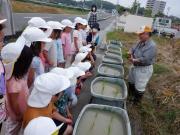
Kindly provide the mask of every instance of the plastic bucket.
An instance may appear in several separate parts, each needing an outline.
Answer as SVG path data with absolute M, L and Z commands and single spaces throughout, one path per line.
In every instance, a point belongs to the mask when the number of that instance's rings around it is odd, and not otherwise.
M 124 80 L 119 78 L 103 77 L 97 77 L 92 81 L 91 86 L 92 103 L 107 105 L 119 107 L 124 108 L 124 105 L 126 101 L 127 97 L 127 88 L 126 84 Z
M 105 55 L 106 56 L 103 56 L 102 62 L 112 64 L 122 65 L 123 64 L 123 60 L 122 57 L 117 58 L 119 57 L 113 57 Z
M 100 75 L 109 77 L 122 78 L 124 77 L 124 68 L 122 67 L 124 66 L 111 64 L 103 63 L 99 65 L 98 70 L 98 74 Z
M 73 135 L 106 135 L 104 134 L 113 135 L 131 135 L 131 128 L 129 118 L 126 110 L 119 108 L 105 105 L 89 104 L 82 109 L 82 110 L 75 124 L 74 130 L 73 131 Z

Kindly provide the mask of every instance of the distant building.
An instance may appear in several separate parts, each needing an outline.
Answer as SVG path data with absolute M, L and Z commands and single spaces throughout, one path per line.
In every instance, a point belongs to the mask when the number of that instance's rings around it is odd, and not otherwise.
M 163 13 L 166 6 L 166 2 L 159 0 L 148 0 L 146 5 L 146 9 L 151 9 L 152 11 L 152 16 L 153 16 L 160 12 L 161 13 Z

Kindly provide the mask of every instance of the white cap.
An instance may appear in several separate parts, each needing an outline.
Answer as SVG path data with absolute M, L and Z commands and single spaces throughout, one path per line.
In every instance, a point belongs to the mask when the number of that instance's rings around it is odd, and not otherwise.
M 47 29 L 44 33 L 49 37 L 51 35 L 52 31 L 51 27 L 49 27 L 46 21 L 40 17 L 32 17 L 28 22 L 28 27 L 27 28 L 31 27 L 35 27 L 40 29 L 41 28 Z
M 56 67 L 57 68 L 53 68 L 50 72 L 52 73 L 56 73 L 55 74 L 64 76 L 68 78 L 69 79 L 73 78 L 74 74 L 74 72 L 70 70 L 62 68 Z
M 84 52 L 86 53 L 78 53 L 75 57 L 75 59 L 72 65 L 74 65 L 75 63 L 75 65 L 85 59 L 88 54 L 88 52 Z
M 83 25 L 88 25 L 88 21 L 86 19 L 82 19 L 83 23 Z
M 0 24 L 2 24 L 6 22 L 8 20 L 6 19 L 2 19 L 1 21 L 0 19 Z
M 32 17 L 28 22 L 28 26 L 33 27 L 42 28 L 49 29 L 50 28 L 46 22 L 45 20 L 40 17 Z
M 57 21 L 49 21 L 47 22 L 48 26 L 49 26 L 53 29 L 63 30 L 64 27 L 66 27 L 59 22 Z
M 63 27 L 69 27 L 73 29 L 75 28 L 74 24 L 68 19 L 65 19 L 61 21 L 61 24 L 65 26 Z
M 75 24 L 79 23 L 83 25 L 87 25 L 85 21 L 85 20 L 80 17 L 76 17 L 74 20 Z
M 28 124 L 26 127 L 24 131 L 24 135 L 52 135 L 57 132 L 58 132 L 60 128 L 61 128 L 63 124 L 61 124 L 61 125 L 57 127 L 53 120 L 51 118 L 47 117 L 39 117 L 32 119 Z
M 74 72 L 74 76 L 77 78 L 81 76 L 85 75 L 85 72 L 80 69 L 81 68 L 75 67 L 69 67 L 68 69 L 72 70 Z
M 70 82 L 68 78 L 64 76 L 59 75 L 52 73 L 46 73 L 41 75 L 36 78 L 34 83 L 34 87 L 28 100 L 28 105 L 32 107 L 41 108 L 48 106 L 49 102 L 50 103 L 52 96 L 57 94 L 63 91 L 69 87 L 70 87 Z
M 80 54 L 81 53 L 91 52 L 93 50 L 88 46 L 82 46 L 79 50 Z
M 89 62 L 81 62 L 76 65 L 76 66 L 85 72 L 89 70 L 91 66 L 91 63 Z
M 43 31 L 38 28 L 34 27 L 29 27 L 31 28 L 28 28 L 24 31 L 22 35 L 23 37 L 21 37 L 23 41 L 23 39 L 24 37 L 25 42 L 26 45 L 30 47 L 33 42 L 41 41 L 42 42 L 51 42 L 52 40 L 52 39 L 47 37 L 47 36 Z
M 18 58 L 19 58 L 24 47 L 24 44 L 18 44 L 14 42 L 15 43 L 10 43 L 3 47 L 1 53 L 2 59 L 5 67 L 6 75 L 6 80 L 9 80 L 11 77 L 14 69 L 14 65 Z

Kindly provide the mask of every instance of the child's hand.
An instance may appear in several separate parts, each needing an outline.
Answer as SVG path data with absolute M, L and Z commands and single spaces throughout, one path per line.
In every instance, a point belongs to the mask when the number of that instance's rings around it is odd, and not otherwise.
M 71 113 L 68 113 L 67 115 L 69 119 L 72 119 L 73 117 Z
M 66 119 L 66 123 L 72 125 L 73 123 L 71 119 Z

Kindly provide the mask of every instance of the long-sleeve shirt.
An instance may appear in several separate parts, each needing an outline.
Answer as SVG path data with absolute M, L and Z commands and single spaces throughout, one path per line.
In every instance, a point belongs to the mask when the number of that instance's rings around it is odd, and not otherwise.
M 147 42 L 139 42 L 131 49 L 132 53 L 134 59 L 138 59 L 141 62 L 137 63 L 136 63 L 133 65 L 138 66 L 146 66 L 154 64 L 156 55 L 156 45 L 154 41 L 150 39 L 150 40 L 145 41 Z

